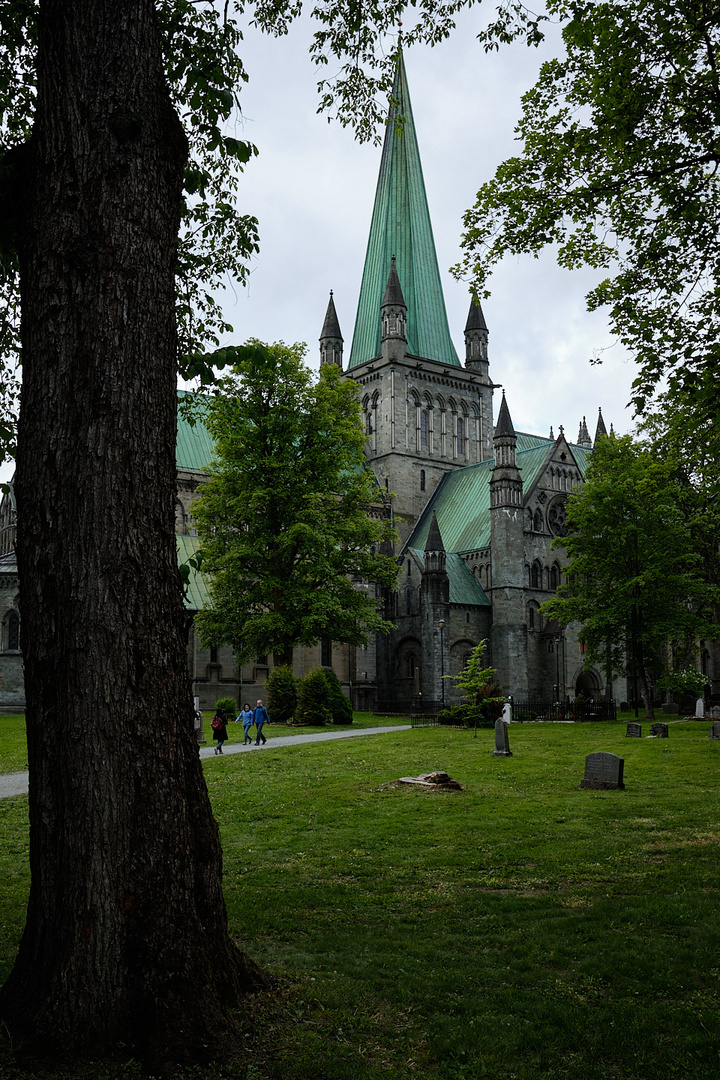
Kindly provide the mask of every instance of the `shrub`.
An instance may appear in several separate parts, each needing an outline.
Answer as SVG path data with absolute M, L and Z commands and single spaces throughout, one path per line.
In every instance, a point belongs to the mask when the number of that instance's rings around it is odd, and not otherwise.
M 297 704 L 297 683 L 290 665 L 282 665 L 273 669 L 269 675 L 265 686 L 266 696 L 266 705 L 270 719 L 274 723 L 286 723 L 292 720 Z
M 298 698 L 295 713 L 295 723 L 302 724 L 322 725 L 332 722 L 332 714 L 329 707 L 328 683 L 323 668 L 314 668 L 298 681 Z
M 438 713 L 438 721 L 440 725 L 455 726 L 466 726 L 468 721 L 467 714 L 467 705 L 454 705 L 443 710 Z
M 353 711 L 351 703 L 347 696 L 343 693 L 340 682 L 336 674 L 331 670 L 323 669 L 328 687 L 328 704 L 334 724 L 351 724 L 353 720 Z
M 234 719 L 238 712 L 238 708 L 237 703 L 234 698 L 228 697 L 224 697 L 216 701 L 215 709 L 223 714 L 226 720 L 229 719 Z

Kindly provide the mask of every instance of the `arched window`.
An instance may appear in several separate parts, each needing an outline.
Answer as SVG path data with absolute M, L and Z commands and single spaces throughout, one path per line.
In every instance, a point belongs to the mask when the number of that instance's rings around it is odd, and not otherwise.
M 534 531 L 538 532 L 542 532 L 542 528 L 543 524 L 541 511 L 539 509 L 535 512 L 533 524 Z
M 540 568 L 538 564 L 534 563 L 531 569 L 531 587 L 538 590 L 541 586 L 541 582 L 540 578 L 541 574 Z
M 457 416 L 456 424 L 457 457 L 465 457 L 465 422 L 463 416 Z
M 426 475 L 425 470 L 420 470 L 420 490 L 424 492 L 426 489 Z
M 558 570 L 556 566 L 553 566 L 550 571 L 550 589 L 555 591 L 558 587 Z
M 427 448 L 428 444 L 428 414 L 426 409 L 422 409 L 420 413 L 420 447 L 423 449 Z
M 409 587 L 406 592 L 406 614 L 409 616 L 413 614 L 412 605 L 412 591 Z
M 415 677 L 416 665 L 416 660 L 414 654 L 410 653 L 407 658 L 407 673 L 408 677 L 413 678 Z
M 332 640 L 326 636 L 321 639 L 321 666 L 326 667 L 332 667 Z
M 9 651 L 19 651 L 20 646 L 19 635 L 19 617 L 16 611 L 10 610 L 7 620 L 7 647 Z
M 535 609 L 531 606 L 528 613 L 528 625 L 530 630 L 533 630 L 535 627 Z

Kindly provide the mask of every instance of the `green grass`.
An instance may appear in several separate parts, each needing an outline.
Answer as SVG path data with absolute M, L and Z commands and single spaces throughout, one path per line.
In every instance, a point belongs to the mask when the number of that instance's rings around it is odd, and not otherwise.
M 205 774 L 223 837 L 226 899 L 232 931 L 247 951 L 279 979 L 277 990 L 249 1000 L 243 1021 L 249 1052 L 235 1068 L 193 1072 L 192 1077 L 250 1080 L 373 1080 L 388 1076 L 442 1080 L 653 1080 L 657 1077 L 714 1080 L 720 1071 L 720 954 L 718 861 L 720 744 L 708 740 L 709 722 L 671 725 L 669 740 L 625 739 L 624 724 L 526 724 L 510 728 L 511 758 L 494 758 L 494 733 L 425 729 L 206 760 Z M 0 802 L 3 840 L 0 894 L 0 979 L 7 975 L 22 927 L 28 879 L 25 796 Z M 603 792 L 580 790 L 585 754 L 599 749 L 624 756 L 626 790 Z M 390 782 L 441 767 L 465 785 L 460 793 L 428 792 Z

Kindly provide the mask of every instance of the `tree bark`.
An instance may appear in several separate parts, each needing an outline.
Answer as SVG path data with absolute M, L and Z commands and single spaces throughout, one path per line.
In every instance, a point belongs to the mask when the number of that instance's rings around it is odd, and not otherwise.
M 35 1053 L 112 1053 L 117 1046 L 158 1062 L 207 1058 L 232 1041 L 232 1013 L 244 991 L 266 983 L 263 974 L 230 940 L 221 885 L 221 849 L 199 761 L 186 663 L 184 620 L 174 541 L 176 377 L 174 276 L 186 142 L 164 80 L 159 38 L 152 0 L 44 0 L 40 3 L 37 112 L 22 184 L 20 247 L 22 302 L 23 383 L 17 466 L 18 546 L 28 731 L 31 889 L 25 929 L 13 972 L 0 994 L 0 1011 L 17 1045 Z

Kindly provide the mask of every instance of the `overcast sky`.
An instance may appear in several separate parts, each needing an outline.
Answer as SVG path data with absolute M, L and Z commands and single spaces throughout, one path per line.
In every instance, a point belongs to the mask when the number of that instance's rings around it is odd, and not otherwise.
M 355 143 L 352 132 L 317 115 L 316 75 L 306 52 L 309 31 L 301 25 L 287 39 L 268 39 L 249 30 L 243 53 L 250 80 L 243 92 L 244 136 L 255 142 L 261 155 L 249 164 L 242 180 L 240 209 L 259 217 L 261 248 L 246 287 L 226 292 L 224 305 L 237 342 L 252 336 L 265 340 L 306 341 L 313 366 L 318 364 L 318 337 L 332 288 L 348 359 L 380 160 L 380 147 Z M 604 314 L 586 312 L 584 295 L 596 280 L 592 273 L 561 271 L 550 254 L 506 260 L 491 280 L 492 296 L 482 303 L 490 333 L 491 376 L 505 388 L 515 428 L 545 434 L 562 424 L 574 441 L 584 414 L 592 437 L 600 405 L 607 424 L 622 432 L 634 427 L 627 404 L 635 368 L 610 335 Z M 462 218 L 481 183 L 492 177 L 496 165 L 519 149 L 514 137 L 522 93 L 533 84 L 544 53 L 518 45 L 487 55 L 474 39 L 484 13 L 477 9 L 464 13 L 457 34 L 435 49 L 412 49 L 405 55 L 408 80 L 451 333 L 460 357 L 464 357 L 463 332 L 469 304 L 467 285 L 454 280 L 447 270 L 459 259 Z M 603 356 L 602 366 L 589 366 L 589 358 Z
M 317 76 L 307 53 L 310 29 L 302 22 L 285 38 L 273 39 L 248 29 L 242 52 L 250 80 L 242 92 L 243 118 L 237 132 L 257 144 L 260 154 L 247 167 L 241 182 L 239 210 L 259 218 L 261 248 L 245 288 L 230 282 L 224 296 L 225 315 L 235 329 L 224 344 L 256 337 L 266 341 L 307 342 L 310 363 L 318 365 L 318 339 L 332 288 L 348 359 L 381 154 L 380 147 L 355 142 L 352 132 L 317 114 Z M 505 388 L 515 428 L 545 435 L 562 424 L 573 441 L 584 414 L 592 437 L 600 405 L 607 424 L 624 433 L 634 426 L 627 404 L 635 368 L 610 335 L 604 315 L 585 311 L 584 295 L 595 282 L 593 273 L 560 271 L 549 251 L 540 258 L 507 259 L 491 280 L 492 296 L 482 303 L 490 333 L 491 376 Z M 413 49 L 406 53 L 406 67 L 450 329 L 460 358 L 464 357 L 463 332 L 469 304 L 467 287 L 447 272 L 459 258 L 462 217 L 481 183 L 492 177 L 497 164 L 518 150 L 513 131 L 520 115 L 520 95 L 534 83 L 541 60 L 553 54 L 550 46 L 541 51 L 517 45 L 486 55 L 474 38 L 488 7 L 463 12 L 457 33 L 436 49 Z M 603 356 L 602 366 L 589 366 L 589 358 Z M 7 467 L 0 471 L 0 480 L 10 475 Z

